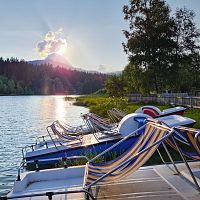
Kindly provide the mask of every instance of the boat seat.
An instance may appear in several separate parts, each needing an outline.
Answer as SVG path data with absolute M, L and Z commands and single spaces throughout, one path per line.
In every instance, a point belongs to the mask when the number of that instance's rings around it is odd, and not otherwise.
M 34 182 L 28 185 L 28 187 L 23 191 L 26 193 L 31 193 L 35 192 L 51 190 L 51 188 L 54 188 L 56 190 L 64 188 L 75 187 L 82 187 L 83 181 L 83 177 L 75 177 L 71 179 L 70 180 L 70 181 L 66 179 L 56 180 L 55 179 L 50 181 L 40 181 Z

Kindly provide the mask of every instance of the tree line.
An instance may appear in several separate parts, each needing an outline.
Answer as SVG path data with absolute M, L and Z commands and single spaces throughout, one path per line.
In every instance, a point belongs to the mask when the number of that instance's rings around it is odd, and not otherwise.
M 67 69 L 59 66 L 55 67 L 49 64 L 39 65 L 33 65 L 23 60 L 19 60 L 15 58 L 6 59 L 0 58 L 0 95 L 43 95 L 66 94 L 87 94 L 92 93 L 102 88 L 107 77 L 107 74 L 95 73 L 91 73 L 84 71 L 79 71 Z
M 115 96 L 121 96 L 128 93 L 160 93 L 165 90 L 170 90 L 174 92 L 190 92 L 193 90 L 200 88 L 200 55 L 199 51 L 200 47 L 199 43 L 200 33 L 194 21 L 195 15 L 193 11 L 186 8 L 177 8 L 174 14 L 165 0 L 129 0 L 129 4 L 123 7 L 124 18 L 129 24 L 128 30 L 123 31 L 126 41 L 122 44 L 125 52 L 128 56 L 129 62 L 120 76 L 112 76 L 106 83 L 106 88 L 110 95 Z

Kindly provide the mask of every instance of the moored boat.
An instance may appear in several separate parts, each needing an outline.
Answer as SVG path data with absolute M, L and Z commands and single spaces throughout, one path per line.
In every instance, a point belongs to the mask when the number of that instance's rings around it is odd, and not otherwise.
M 155 106 L 147 105 L 142 107 L 141 107 L 134 112 L 137 113 L 141 113 L 149 115 L 154 118 L 163 117 L 163 116 L 176 115 L 183 115 L 186 109 L 185 107 L 179 106 L 166 109 L 165 108 L 162 112 L 158 107 Z
M 28 164 L 32 164 L 36 160 L 45 159 L 44 163 L 53 163 L 55 162 L 54 158 L 69 156 L 75 156 L 84 155 L 88 153 L 97 154 L 103 151 L 113 145 L 120 140 L 124 138 L 129 134 L 144 124 L 146 119 L 150 116 L 143 114 L 138 114 L 134 113 L 126 116 L 122 119 L 115 131 L 111 133 L 106 131 L 98 132 L 90 133 L 92 134 L 83 135 L 81 140 L 77 140 L 75 139 L 70 141 L 66 140 L 67 141 L 57 139 L 52 137 L 52 140 L 44 141 L 38 144 L 32 145 L 29 151 L 25 151 L 23 156 L 27 163 Z M 186 117 L 175 115 L 167 116 L 158 119 L 163 122 L 169 126 L 169 127 L 184 126 L 192 127 L 196 121 Z M 126 139 L 126 144 L 120 145 L 112 151 L 118 153 L 127 149 L 134 140 L 132 138 L 131 141 Z M 135 141 L 139 135 L 134 135 Z
M 22 174 L 18 170 L 18 177 L 14 184 L 13 190 L 8 195 L 1 199 L 14 199 L 18 198 L 26 200 L 27 199 L 72 199 L 85 199 L 85 196 L 80 194 L 84 193 L 88 199 L 96 199 L 103 197 L 106 199 L 120 197 L 124 198 L 128 196 L 139 195 L 141 199 L 155 198 L 159 200 L 165 200 L 170 198 L 177 199 L 182 199 L 195 200 L 199 199 L 200 179 L 198 178 L 199 168 L 198 170 L 199 161 L 188 163 L 175 139 L 175 135 L 178 130 L 153 122 L 149 122 L 134 132 L 130 133 L 127 137 L 98 155 L 94 158 L 88 161 L 86 165 L 77 167 L 61 168 L 44 170 L 33 172 L 26 172 Z M 112 160 L 96 163 L 94 161 L 130 137 L 133 139 L 132 135 L 139 131 L 141 131 L 137 140 L 124 153 Z M 158 166 L 140 168 L 153 154 L 157 149 L 158 151 L 160 145 L 163 145 L 172 163 L 171 165 L 166 164 Z M 169 139 L 173 141 L 184 162 L 176 164 L 173 160 L 164 143 Z M 199 130 L 189 129 L 184 129 L 184 133 L 191 134 L 195 142 L 199 144 L 200 140 L 198 140 L 199 134 Z M 117 189 L 117 195 L 109 192 L 106 196 L 101 194 L 104 189 L 108 187 Z M 198 147 L 197 152 L 197 156 L 200 156 Z M 130 184 L 135 186 L 128 187 Z M 183 131 L 179 128 L 180 133 Z M 98 186 L 98 190 L 96 187 L 92 186 Z

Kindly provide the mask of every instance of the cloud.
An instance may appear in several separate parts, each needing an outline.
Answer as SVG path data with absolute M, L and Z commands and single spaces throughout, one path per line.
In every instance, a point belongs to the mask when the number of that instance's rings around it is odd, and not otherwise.
M 52 31 L 50 31 L 45 35 L 43 40 L 37 43 L 37 45 L 35 49 L 37 53 L 38 53 L 41 58 L 45 58 L 47 56 L 52 53 L 57 53 L 62 54 L 64 49 L 66 48 L 67 44 L 67 43 L 66 39 L 61 37 L 62 33 L 63 33 L 63 29 L 61 28 L 54 32 Z
M 53 40 L 51 43 L 50 53 L 51 52 L 59 52 L 62 47 L 67 45 L 66 39 L 61 39 L 61 38 L 57 40 Z
M 45 35 L 45 41 L 50 41 L 54 40 L 56 36 L 54 32 L 50 31 Z
M 109 66 L 103 65 L 99 65 L 97 70 L 100 72 L 105 73 L 109 72 L 111 70 Z

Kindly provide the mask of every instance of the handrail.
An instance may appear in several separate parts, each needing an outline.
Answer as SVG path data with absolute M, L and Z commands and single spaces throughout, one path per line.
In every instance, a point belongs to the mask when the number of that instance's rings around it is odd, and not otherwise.
M 20 165 L 18 169 L 17 180 L 15 181 L 20 181 L 21 180 L 20 176 L 21 172 L 21 169 L 24 168 L 24 167 L 26 163 L 24 160 L 20 163 Z
M 34 150 L 34 148 L 33 147 L 37 144 L 32 144 L 34 145 L 27 145 L 21 148 L 22 152 L 22 157 L 25 158 L 24 150 L 26 152 L 27 152 L 27 148 L 30 148 L 33 152 Z
M 39 136 L 36 137 L 36 142 L 35 143 L 37 146 L 38 142 L 40 142 L 41 137 L 43 140 L 43 142 L 45 142 L 45 138 L 49 136 L 48 133 L 47 135 Z
M 54 145 L 56 149 L 58 149 L 55 142 L 52 137 L 48 129 L 52 126 L 47 126 L 46 129 Z
M 74 190 L 68 191 L 64 191 L 52 192 L 54 191 L 48 192 L 44 192 L 33 194 L 18 195 L 10 197 L 0 197 L 0 200 L 16 199 L 30 197 L 36 197 L 43 196 L 47 196 L 49 200 L 52 200 L 52 198 L 54 195 L 65 194 L 83 193 L 84 193 L 89 196 L 92 200 L 95 200 L 94 196 L 88 191 L 86 189 L 82 189 L 80 190 Z
M 71 156 L 67 157 L 62 157 L 54 158 L 40 159 L 39 160 L 28 161 L 25 163 L 30 163 L 28 164 L 32 163 L 36 163 L 36 161 L 37 161 L 38 164 L 40 164 L 40 162 L 51 161 L 61 161 L 67 159 L 65 160 L 75 159 L 79 159 L 83 158 L 87 160 L 88 162 L 89 160 L 90 159 L 86 156 Z

